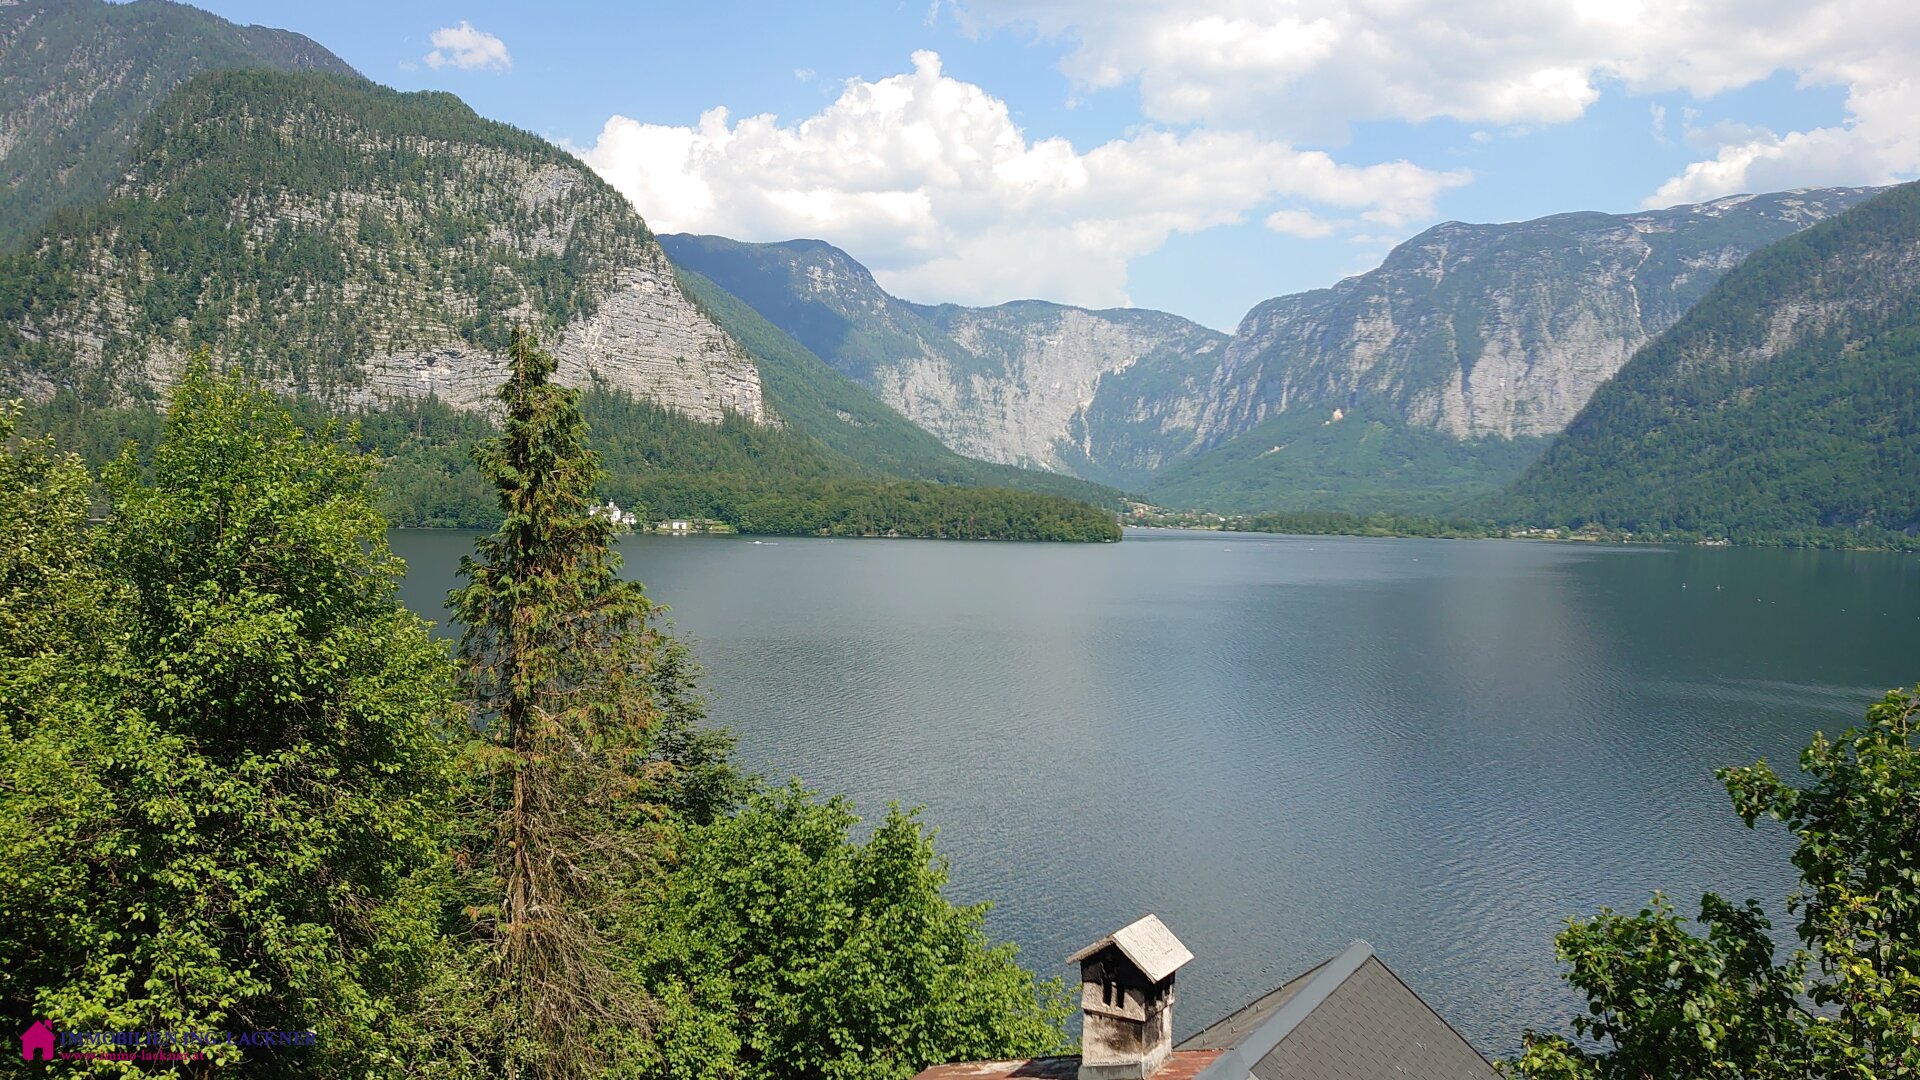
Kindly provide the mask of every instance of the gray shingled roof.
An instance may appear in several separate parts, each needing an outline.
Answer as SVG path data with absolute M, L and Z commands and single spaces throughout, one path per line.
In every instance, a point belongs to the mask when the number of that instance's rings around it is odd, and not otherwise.
M 1489 1063 L 1375 956 L 1369 944 L 1357 941 L 1345 951 L 1179 1044 L 1181 1050 L 1219 1049 L 1228 1051 L 1194 1080 L 1380 1080 L 1397 1076 L 1428 1080 L 1487 1080 L 1497 1075 Z

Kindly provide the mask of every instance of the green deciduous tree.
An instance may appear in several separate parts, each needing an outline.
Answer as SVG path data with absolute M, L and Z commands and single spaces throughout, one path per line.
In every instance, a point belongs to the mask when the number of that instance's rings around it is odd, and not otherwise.
M 1805 1025 L 1810 1057 L 1817 1073 L 1837 1077 L 1893 1077 L 1920 1074 L 1920 744 L 1920 698 L 1896 690 L 1868 710 L 1865 724 L 1831 741 L 1817 734 L 1799 765 L 1812 782 L 1806 787 L 1793 786 L 1762 763 L 1721 771 L 1740 815 L 1750 826 L 1763 816 L 1784 822 L 1799 840 L 1793 860 L 1804 886 L 1790 904 L 1802 917 L 1797 931 L 1818 972 L 1808 989 L 1822 1012 Z
M 108 474 L 113 511 L 83 550 L 75 539 L 87 494 L 72 464 L 12 463 L 0 479 L 8 530 L 34 532 L 71 570 L 23 561 L 7 586 L 10 624 L 88 625 L 85 639 L 54 646 L 67 671 L 57 676 L 4 631 L 9 731 L 1 764 L 0 855 L 18 874 L 7 891 L 6 935 L 24 944 L 0 961 L 9 1009 L 49 1017 L 57 1028 L 88 1030 L 315 1030 L 317 1047 L 212 1051 L 217 1065 L 247 1060 L 255 1075 L 376 1073 L 399 1068 L 385 1037 L 409 1024 L 433 952 L 449 777 L 436 721 L 451 715 L 451 665 L 422 622 L 394 601 L 400 563 L 389 554 L 371 492 L 373 463 L 326 440 L 306 437 L 272 398 L 242 377 L 215 377 L 199 358 L 179 385 L 149 476 L 129 457 Z M 39 522 L 19 522 L 21 478 L 39 471 L 43 496 Z M 31 705 L 14 696 L 23 679 L 46 689 Z
M 1792 785 L 1764 763 L 1719 771 L 1738 812 L 1750 827 L 1764 817 L 1784 822 L 1799 841 L 1793 858 L 1804 886 L 1788 902 L 1800 915 L 1800 947 L 1781 960 L 1756 902 L 1738 908 L 1709 893 L 1701 907 L 1705 938 L 1690 932 L 1661 897 L 1634 917 L 1603 910 L 1592 920 L 1574 919 L 1556 941 L 1570 983 L 1588 997 L 1590 1014 L 1572 1022 L 1586 1048 L 1557 1037 L 1529 1036 L 1526 1050 L 1508 1071 L 1537 1080 L 1568 1078 L 1724 1078 L 1728 1080 L 1865 1080 L 1920 1075 L 1920 744 L 1920 697 L 1896 690 L 1868 710 L 1865 723 L 1832 740 L 1818 734 L 1800 759 L 1808 784 Z
M 660 900 L 641 913 L 639 965 L 663 1010 L 648 1076 L 678 1080 L 772 1080 L 776 1078 L 899 1080 L 934 1062 L 1035 1055 L 1061 1048 L 1069 1002 L 1057 979 L 1040 984 L 1016 963 L 1013 946 L 990 946 L 981 926 L 987 905 L 954 906 L 941 894 L 948 875 L 928 833 L 912 815 L 893 809 L 862 845 L 848 835 L 858 821 L 844 799 L 820 800 L 796 785 L 755 794 L 741 812 L 690 832 L 683 859 Z

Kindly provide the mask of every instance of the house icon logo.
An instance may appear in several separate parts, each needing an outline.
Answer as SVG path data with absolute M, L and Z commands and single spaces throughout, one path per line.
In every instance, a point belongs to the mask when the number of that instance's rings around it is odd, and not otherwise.
M 21 1060 L 32 1061 L 37 1053 L 42 1061 L 51 1061 L 57 1059 L 54 1050 L 56 1040 L 55 1033 L 45 1020 L 37 1020 L 20 1036 L 21 1050 Z

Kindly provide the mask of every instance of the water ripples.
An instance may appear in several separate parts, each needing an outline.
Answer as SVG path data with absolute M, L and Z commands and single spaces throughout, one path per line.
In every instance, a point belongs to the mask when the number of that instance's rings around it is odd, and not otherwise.
M 1362 936 L 1483 1050 L 1510 1051 L 1526 1026 L 1559 1029 L 1577 1004 L 1558 979 L 1550 940 L 1567 916 L 1605 904 L 1636 910 L 1659 887 L 1686 910 L 1707 887 L 1778 903 L 1791 884 L 1783 836 L 1740 826 L 1711 770 L 1763 756 L 1790 764 L 1815 726 L 1837 731 L 1887 687 L 1920 677 L 1920 559 L 1860 554 L 1630 549 L 1545 544 L 1146 534 L 1116 546 L 632 539 L 628 566 L 695 639 L 715 719 L 734 727 L 748 768 L 852 795 L 870 818 L 891 801 L 923 806 L 952 864 L 955 897 L 996 900 L 990 930 L 1024 945 L 1026 961 L 1051 975 L 1072 949 L 1148 910 L 1159 912 L 1199 957 L 1183 978 L 1178 1028 L 1188 1033 Z M 408 599 L 433 615 L 465 537 L 396 532 L 395 548 L 414 563 Z

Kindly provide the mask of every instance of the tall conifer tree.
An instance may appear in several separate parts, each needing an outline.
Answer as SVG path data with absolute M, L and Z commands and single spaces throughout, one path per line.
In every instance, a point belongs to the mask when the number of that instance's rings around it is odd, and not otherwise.
M 482 929 L 495 945 L 501 1010 L 508 1030 L 500 1065 L 508 1075 L 570 1076 L 592 1071 L 609 1042 L 645 1030 L 645 996 L 620 958 L 617 928 L 647 873 L 649 823 L 655 815 L 653 773 L 666 768 L 651 750 L 663 710 L 654 676 L 676 654 L 651 622 L 655 610 L 638 583 L 619 579 L 613 521 L 591 513 L 591 494 L 600 473 L 574 391 L 553 385 L 554 360 L 518 331 L 510 343 L 510 376 L 499 396 L 505 407 L 504 432 L 475 451 L 480 466 L 497 490 L 504 521 L 460 566 L 468 584 L 452 592 L 449 606 L 465 627 L 460 649 L 465 690 L 474 709 L 490 834 L 482 842 L 497 905 L 480 912 Z

